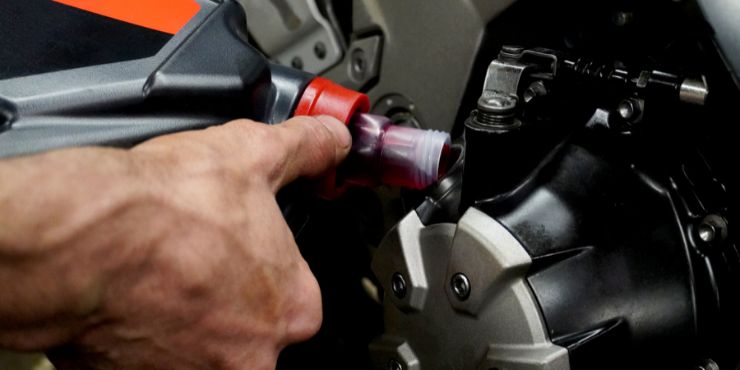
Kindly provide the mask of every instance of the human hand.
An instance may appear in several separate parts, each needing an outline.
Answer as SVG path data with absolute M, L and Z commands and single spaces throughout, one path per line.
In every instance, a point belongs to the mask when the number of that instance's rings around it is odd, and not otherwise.
M 55 330 L 53 336 L 25 342 L 24 348 L 33 348 L 35 343 L 59 346 L 48 354 L 59 370 L 76 369 L 274 369 L 279 352 L 288 344 L 304 340 L 316 333 L 322 321 L 321 297 L 318 284 L 299 252 L 274 197 L 278 189 L 299 177 L 319 177 L 345 158 L 351 146 L 351 136 L 341 123 L 331 118 L 298 117 L 276 127 L 240 120 L 200 132 L 181 133 L 151 140 L 126 153 L 129 163 L 124 167 L 131 182 L 125 191 L 112 192 L 111 198 L 97 200 L 102 204 L 91 209 L 98 214 L 81 218 L 95 220 L 64 234 L 63 243 L 78 251 L 79 262 L 59 269 L 89 269 L 95 265 L 102 273 L 94 274 L 75 273 L 74 286 L 79 287 L 75 310 L 64 309 L 64 315 L 80 315 L 69 327 Z M 57 267 L 49 266 L 46 271 L 52 275 Z M 55 320 L 48 314 L 38 319 Z

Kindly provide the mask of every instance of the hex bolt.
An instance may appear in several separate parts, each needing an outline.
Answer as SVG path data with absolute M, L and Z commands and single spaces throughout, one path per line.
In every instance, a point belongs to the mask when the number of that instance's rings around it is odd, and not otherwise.
M 325 58 L 327 54 L 327 50 L 326 45 L 322 42 L 317 42 L 314 47 L 314 52 L 317 57 L 321 60 Z
M 291 62 L 291 66 L 296 69 L 302 70 L 304 68 L 304 64 L 302 59 L 301 58 L 296 56 Z
M 397 272 L 392 276 L 391 283 L 391 288 L 395 296 L 399 299 L 403 299 L 406 295 L 407 291 L 407 287 L 406 282 L 402 274 Z
M 391 359 L 388 363 L 388 370 L 403 370 L 403 366 L 396 360 L 395 359 Z
M 456 273 L 452 278 L 450 282 L 451 288 L 454 294 L 458 300 L 463 301 L 467 300 L 469 298 L 471 291 L 470 282 L 466 275 L 460 273 Z

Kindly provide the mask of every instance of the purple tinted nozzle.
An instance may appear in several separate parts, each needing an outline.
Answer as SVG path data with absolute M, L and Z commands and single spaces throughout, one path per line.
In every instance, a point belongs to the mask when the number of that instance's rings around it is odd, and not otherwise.
M 354 117 L 350 124 L 353 140 L 352 152 L 350 162 L 354 166 L 363 167 L 360 171 L 356 168 L 347 181 L 365 185 L 374 185 L 378 183 L 415 189 L 423 189 L 434 183 L 445 173 L 449 154 L 450 135 L 444 132 L 394 126 L 387 117 L 365 114 L 359 114 Z

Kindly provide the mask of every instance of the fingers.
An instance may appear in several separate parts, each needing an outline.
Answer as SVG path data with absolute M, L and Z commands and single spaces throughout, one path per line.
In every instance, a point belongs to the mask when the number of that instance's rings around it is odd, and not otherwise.
M 327 116 L 314 117 L 302 116 L 293 118 L 282 124 L 271 126 L 248 120 L 238 120 L 203 131 L 188 132 L 170 135 L 151 140 L 136 147 L 137 151 L 166 157 L 175 162 L 175 167 L 179 168 L 178 164 L 192 172 L 198 168 L 225 168 L 239 178 L 262 182 L 275 192 L 284 186 L 300 177 L 318 177 L 335 167 L 347 156 L 351 147 L 351 135 L 345 125 L 338 120 Z
M 280 137 L 281 144 L 274 155 L 277 160 L 274 168 L 271 185 L 275 191 L 300 177 L 318 177 L 337 166 L 349 153 L 352 141 L 349 131 L 343 123 L 331 117 L 325 116 L 318 117 L 296 117 L 280 125 L 274 126 Z

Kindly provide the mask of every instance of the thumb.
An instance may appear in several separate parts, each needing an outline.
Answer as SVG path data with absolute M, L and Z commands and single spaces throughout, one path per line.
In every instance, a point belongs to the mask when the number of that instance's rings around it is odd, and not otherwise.
M 345 159 L 351 149 L 352 139 L 350 133 L 345 124 L 335 118 L 327 116 L 310 117 L 305 115 L 291 119 L 280 125 L 272 126 L 279 132 L 281 145 L 276 156 L 279 160 L 275 181 L 272 185 L 273 189 L 277 190 L 300 177 L 318 177 L 335 167 Z

